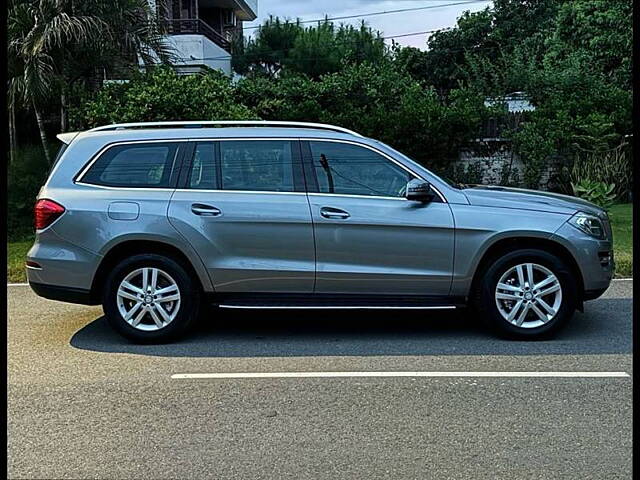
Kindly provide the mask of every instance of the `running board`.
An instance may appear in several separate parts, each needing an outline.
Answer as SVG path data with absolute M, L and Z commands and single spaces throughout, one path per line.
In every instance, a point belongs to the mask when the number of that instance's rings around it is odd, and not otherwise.
M 238 309 L 320 309 L 324 310 L 335 309 L 405 309 L 428 310 L 452 310 L 465 305 L 464 298 L 460 297 L 409 295 L 373 295 L 351 294 L 292 294 L 270 293 L 237 293 L 225 293 L 211 294 L 209 299 L 212 304 L 221 308 Z
M 457 307 L 453 305 L 433 306 L 380 306 L 364 305 L 354 306 L 340 305 L 329 306 L 323 305 L 237 305 L 219 304 L 218 308 L 239 309 L 312 309 L 316 310 L 323 309 L 339 309 L 343 310 L 350 309 L 373 309 L 377 310 L 382 309 L 406 309 L 429 310 L 441 310 L 456 309 Z

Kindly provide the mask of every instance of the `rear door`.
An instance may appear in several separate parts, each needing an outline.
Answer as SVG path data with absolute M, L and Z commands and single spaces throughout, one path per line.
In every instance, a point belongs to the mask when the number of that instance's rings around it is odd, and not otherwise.
M 180 185 L 171 199 L 168 212 L 171 223 L 197 250 L 208 270 L 216 292 L 242 292 L 309 293 L 313 291 L 315 268 L 315 253 L 310 211 L 304 187 L 299 141 L 287 139 L 227 139 L 194 142 L 181 176 Z
M 314 140 L 302 142 L 306 176 L 309 180 L 309 199 L 315 231 L 317 270 L 315 292 L 330 293 L 448 296 L 451 287 L 454 247 L 454 222 L 450 206 L 439 197 L 426 204 L 405 200 L 406 182 L 416 177 L 401 165 L 369 146 L 347 142 Z

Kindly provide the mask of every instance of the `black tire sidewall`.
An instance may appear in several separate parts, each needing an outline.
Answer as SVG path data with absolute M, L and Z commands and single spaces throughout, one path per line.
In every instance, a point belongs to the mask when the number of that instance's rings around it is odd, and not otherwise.
M 479 305 L 485 321 L 498 333 L 509 338 L 522 339 L 544 339 L 555 333 L 561 328 L 566 325 L 575 312 L 577 303 L 578 291 L 574 275 L 566 263 L 557 256 L 543 250 L 531 249 L 523 249 L 510 252 L 496 259 L 486 270 L 480 288 Z M 536 263 L 549 269 L 559 280 L 562 290 L 562 302 L 557 314 L 551 321 L 539 327 L 533 328 L 522 328 L 512 324 L 502 317 L 495 303 L 495 291 L 499 278 L 510 268 L 521 263 Z
M 107 278 L 103 295 L 103 308 L 108 321 L 113 328 L 124 337 L 136 343 L 166 343 L 179 337 L 193 322 L 198 314 L 201 295 L 199 287 L 191 278 L 184 267 L 179 263 L 167 257 L 156 254 L 139 254 L 122 261 L 114 268 Z M 144 331 L 134 328 L 125 321 L 119 311 L 117 303 L 117 291 L 123 278 L 131 272 L 142 267 L 151 267 L 161 269 L 171 276 L 177 284 L 181 297 L 180 309 L 174 320 L 168 326 L 156 331 Z

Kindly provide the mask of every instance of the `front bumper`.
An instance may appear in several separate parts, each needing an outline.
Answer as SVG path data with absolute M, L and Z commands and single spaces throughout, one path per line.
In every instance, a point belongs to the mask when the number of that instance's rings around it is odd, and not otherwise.
M 564 245 L 570 252 L 578 265 L 583 280 L 583 300 L 589 300 L 597 298 L 609 287 L 615 271 L 615 264 L 613 254 L 613 243 L 611 238 L 604 240 L 599 240 L 587 235 L 566 222 L 550 239 Z

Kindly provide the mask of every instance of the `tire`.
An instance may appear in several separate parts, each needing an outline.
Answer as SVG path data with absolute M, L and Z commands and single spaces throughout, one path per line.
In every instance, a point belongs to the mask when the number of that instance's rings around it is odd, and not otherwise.
M 200 285 L 195 282 L 180 263 L 170 258 L 156 254 L 138 254 L 124 260 L 115 266 L 107 278 L 103 295 L 103 308 L 108 321 L 114 330 L 126 338 L 136 343 L 165 343 L 177 339 L 191 326 L 198 315 L 201 298 Z M 145 274 L 147 278 L 147 286 L 152 289 L 142 290 Z M 130 314 L 129 322 L 124 318 Z M 152 286 L 154 278 L 156 289 Z
M 575 311 L 578 297 L 577 280 L 568 265 L 560 258 L 544 250 L 532 249 L 522 249 L 507 253 L 493 261 L 479 276 L 480 280 L 475 292 L 475 305 L 487 325 L 500 336 L 513 339 L 526 340 L 534 340 L 550 338 L 568 323 Z M 543 286 L 537 290 L 531 288 L 530 283 Z M 528 281 L 530 271 L 534 277 L 533 283 Z M 520 272 L 525 282 L 520 285 Z M 504 288 L 497 289 L 499 281 Z M 531 264 L 531 271 L 526 267 Z M 549 283 L 543 285 L 543 280 Z M 523 267 L 518 273 L 519 266 Z M 512 310 L 517 307 L 515 314 Z M 556 283 L 560 288 L 556 290 Z

